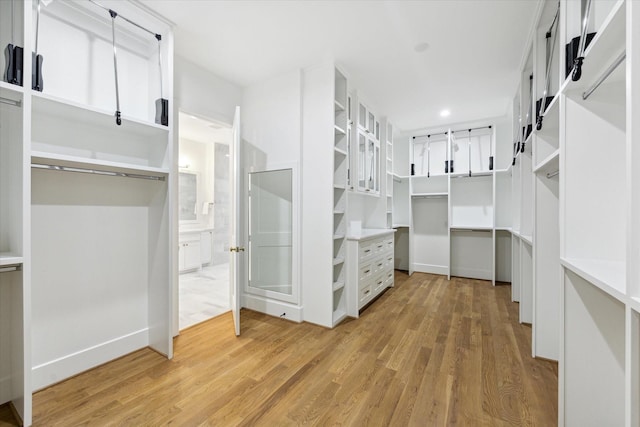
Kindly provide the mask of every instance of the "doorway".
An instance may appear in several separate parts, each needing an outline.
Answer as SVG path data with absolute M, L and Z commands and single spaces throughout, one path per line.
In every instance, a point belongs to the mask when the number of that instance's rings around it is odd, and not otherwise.
M 231 229 L 230 183 L 229 156 L 233 134 L 231 126 L 179 112 L 179 237 L 178 241 L 179 275 L 178 288 L 179 329 L 181 330 L 230 311 L 229 245 Z

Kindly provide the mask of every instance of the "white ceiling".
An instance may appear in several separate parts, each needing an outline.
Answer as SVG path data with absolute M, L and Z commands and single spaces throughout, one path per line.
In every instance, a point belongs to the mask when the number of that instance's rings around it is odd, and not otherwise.
M 538 0 L 507 0 L 339 1 L 323 0 L 271 1 L 141 0 L 145 4 L 176 24 L 176 53 L 225 79 L 243 87 L 294 69 L 315 65 L 326 59 L 334 58 L 367 101 L 381 115 L 387 115 L 400 129 L 411 130 L 504 115 L 516 91 L 521 58 L 537 9 Z M 439 112 L 446 108 L 451 110 L 451 117 L 441 119 Z M 426 42 L 430 46 L 422 52 L 416 52 L 415 46 Z
M 194 116 L 179 112 L 179 125 L 180 139 L 186 139 L 202 143 L 215 143 L 230 144 L 232 133 L 232 129 Z

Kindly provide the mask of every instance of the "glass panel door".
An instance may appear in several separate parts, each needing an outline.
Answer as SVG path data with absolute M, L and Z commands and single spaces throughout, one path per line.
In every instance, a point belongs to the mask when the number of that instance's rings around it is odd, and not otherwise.
M 282 169 L 250 173 L 249 221 L 249 291 L 261 295 L 285 299 L 293 296 L 293 237 L 292 169 Z

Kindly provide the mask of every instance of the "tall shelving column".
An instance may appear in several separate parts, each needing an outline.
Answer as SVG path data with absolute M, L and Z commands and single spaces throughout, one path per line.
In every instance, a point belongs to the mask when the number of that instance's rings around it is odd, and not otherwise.
M 385 147 L 384 151 L 386 160 L 385 167 L 386 175 L 386 224 L 387 228 L 393 228 L 393 190 L 394 186 L 393 165 L 393 125 L 385 118 L 382 122 L 382 126 L 384 134 L 383 140 L 385 141 L 384 147 Z
M 547 104 L 542 117 L 541 129 L 534 128 L 533 134 L 534 212 L 533 238 L 534 246 L 532 341 L 532 356 L 555 360 L 559 359 L 560 333 L 560 279 L 561 273 L 559 259 L 559 166 L 559 142 L 560 132 L 559 123 L 561 98 L 559 82 L 563 80 L 564 56 L 560 47 L 565 45 L 565 34 L 563 21 L 559 20 L 554 24 L 558 27 L 554 54 L 551 61 L 549 90 Z M 542 100 L 545 91 L 547 66 L 547 50 L 552 39 L 551 34 L 555 28 L 549 31 L 558 10 L 557 1 L 548 1 L 544 5 L 535 35 L 534 46 L 534 100 Z M 540 106 L 542 101 L 538 101 L 534 106 Z M 538 117 L 539 110 L 533 116 Z
M 349 157 L 348 137 L 347 133 L 348 127 L 350 100 L 347 93 L 347 79 L 336 67 L 334 81 L 334 113 L 335 117 L 334 126 L 333 203 L 333 268 L 332 299 L 333 303 L 332 314 L 332 322 L 334 326 L 346 317 L 347 310 L 345 286 L 346 278 L 346 229 L 347 178 Z
M 28 142 L 30 138 L 29 112 L 31 103 L 30 92 L 23 89 L 31 86 L 31 77 L 29 72 L 23 76 L 22 86 L 0 81 L 0 405 L 9 404 L 25 426 L 32 424 L 31 346 L 31 332 L 30 327 L 31 307 L 30 260 L 29 237 L 30 175 Z M 9 42 L 21 47 L 29 46 L 31 42 L 30 32 L 23 29 L 30 29 L 31 15 L 30 2 L 0 2 L 0 26 L 9 29 L 14 25 L 12 39 L 5 39 L 7 32 L 0 33 L 0 45 L 6 46 Z M 31 56 L 24 55 L 23 71 L 31 67 Z
M 41 12 L 39 51 L 45 58 L 60 58 L 56 61 L 44 61 L 44 91 L 30 91 L 29 136 L 24 138 L 29 151 L 26 164 L 31 164 L 30 232 L 31 290 L 32 387 L 39 389 L 138 349 L 148 346 L 171 359 L 173 352 L 172 327 L 172 262 L 174 220 L 172 202 L 175 198 L 172 118 L 173 80 L 173 37 L 170 25 L 129 2 L 110 3 L 119 14 L 162 36 L 162 41 L 119 18 L 116 22 L 122 123 L 116 124 L 113 86 L 105 84 L 100 70 L 111 70 L 113 49 L 109 43 L 95 43 L 96 39 L 112 40 L 112 21 L 109 13 L 91 2 L 51 2 Z M 156 124 L 155 103 L 161 95 L 170 100 L 168 124 Z M 96 61 L 93 67 L 86 67 L 84 55 L 68 55 L 68 52 L 89 52 Z M 69 80 L 68 69 L 77 70 L 76 78 Z M 161 55 L 162 73 L 160 77 L 158 55 Z M 37 2 L 28 2 L 29 9 L 36 7 Z
M 629 297 L 629 288 L 637 285 L 629 281 L 627 274 L 631 264 L 637 265 L 637 254 L 629 253 L 632 225 L 638 219 L 631 217 L 629 209 L 632 187 L 629 180 L 635 165 L 631 160 L 632 103 L 638 101 L 630 97 L 633 79 L 632 64 L 623 62 L 609 75 L 606 71 L 626 49 L 633 49 L 638 37 L 630 34 L 640 23 L 634 15 L 635 2 L 621 0 L 616 2 L 596 1 L 592 3 L 589 32 L 597 32 L 585 52 L 581 78 L 576 83 L 569 78 L 563 83 L 560 110 L 560 260 L 563 267 L 562 319 L 559 376 L 559 425 L 637 425 L 638 400 L 631 400 L 633 382 L 637 390 L 637 365 L 637 323 L 634 319 L 633 299 Z M 564 19 L 567 41 L 576 36 L 575 29 L 582 20 L 578 2 L 568 2 Z M 607 77 L 597 89 L 590 91 L 602 76 Z M 607 168 L 608 159 L 614 165 Z

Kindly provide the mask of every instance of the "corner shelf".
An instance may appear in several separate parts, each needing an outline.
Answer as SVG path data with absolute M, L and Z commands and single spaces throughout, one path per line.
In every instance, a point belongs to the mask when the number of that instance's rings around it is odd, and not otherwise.
M 345 284 L 345 282 L 341 280 L 334 282 L 332 288 L 334 292 L 343 288 L 344 288 Z
M 338 257 L 333 259 L 333 266 L 336 266 L 344 263 L 345 259 L 344 257 Z
M 334 100 L 334 107 L 336 111 L 340 112 L 345 110 L 345 106 L 340 102 L 338 100 Z
M 346 151 L 341 149 L 337 147 L 334 147 L 335 152 L 345 157 L 347 156 L 347 152 Z

